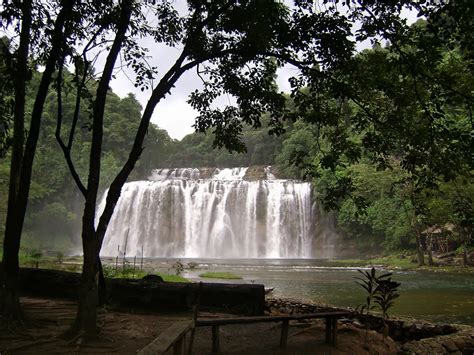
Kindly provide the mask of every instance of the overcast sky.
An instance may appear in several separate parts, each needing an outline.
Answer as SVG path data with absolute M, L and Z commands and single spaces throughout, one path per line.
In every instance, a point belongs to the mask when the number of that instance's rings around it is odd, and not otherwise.
M 151 121 L 161 128 L 167 130 L 170 136 L 175 139 L 181 139 L 186 135 L 195 131 L 192 127 L 195 121 L 197 114 L 186 101 L 189 95 L 193 90 L 201 88 L 201 81 L 197 75 L 195 70 L 190 70 L 181 77 L 169 95 L 157 105 Z M 174 62 L 180 53 L 182 48 L 172 48 L 161 45 L 157 45 L 150 40 L 144 40 L 143 45 L 149 48 L 149 62 L 154 66 L 158 67 L 159 75 L 163 75 Z M 151 91 L 142 91 L 134 87 L 133 82 L 126 75 L 127 71 L 116 73 L 116 77 L 111 84 L 113 91 L 121 97 L 125 97 L 129 93 L 133 93 L 144 107 L 150 95 Z M 287 80 L 298 71 L 290 66 L 286 66 L 278 71 L 277 83 L 281 91 L 289 92 L 290 87 Z M 185 6 L 186 2 L 182 0 L 175 0 L 179 11 L 185 11 Z M 411 24 L 416 18 L 414 14 L 407 12 L 405 14 Z M 223 105 L 228 103 L 229 98 L 224 98 L 220 101 Z M 370 44 L 366 43 L 358 46 L 358 50 L 368 46 Z
M 195 130 L 191 127 L 194 123 L 197 112 L 186 102 L 190 93 L 196 89 L 202 88 L 201 81 L 194 70 L 190 70 L 183 75 L 172 90 L 170 95 L 160 102 L 157 106 L 152 117 L 152 122 L 156 124 L 167 131 L 172 138 L 181 139 Z M 123 73 L 118 73 L 112 82 L 111 86 L 114 92 L 121 97 L 125 97 L 128 93 L 132 92 L 144 107 L 150 95 L 151 91 L 142 91 L 134 87 L 133 82 Z M 176 59 L 176 50 L 169 48 L 162 48 L 159 50 L 153 50 L 152 56 L 158 58 L 158 68 L 162 70 L 161 74 L 170 67 L 172 59 Z M 288 82 L 288 78 L 295 74 L 296 69 L 289 67 L 280 69 L 277 83 L 281 91 L 289 92 L 290 88 Z M 230 98 L 223 98 L 220 100 L 223 105 L 229 103 Z

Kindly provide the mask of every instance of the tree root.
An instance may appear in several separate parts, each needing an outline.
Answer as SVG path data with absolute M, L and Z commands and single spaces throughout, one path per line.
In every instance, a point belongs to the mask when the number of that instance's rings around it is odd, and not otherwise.
M 1 315 L 0 316 L 0 331 L 3 333 L 20 334 L 25 333 L 26 335 L 26 326 L 24 321 L 22 317 L 5 316 Z
M 57 339 L 47 339 L 43 340 L 39 340 L 26 344 L 24 344 L 17 346 L 5 349 L 5 354 L 7 354 L 15 352 L 19 350 L 23 350 L 30 347 L 48 343 L 57 341 L 55 340 Z

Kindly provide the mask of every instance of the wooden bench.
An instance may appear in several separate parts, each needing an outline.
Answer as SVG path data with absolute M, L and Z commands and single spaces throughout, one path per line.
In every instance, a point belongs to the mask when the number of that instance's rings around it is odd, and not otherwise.
M 212 351 L 216 353 L 220 351 L 219 327 L 223 325 L 240 324 L 245 324 L 265 322 L 282 322 L 282 327 L 280 341 L 280 348 L 286 348 L 288 335 L 289 323 L 292 320 L 320 319 L 324 318 L 326 322 L 326 328 L 325 341 L 329 344 L 335 345 L 337 341 L 337 319 L 350 315 L 350 312 L 344 312 L 327 312 L 291 315 L 271 316 L 238 317 L 230 318 L 198 318 L 196 321 L 196 327 L 212 326 Z
M 173 354 L 178 355 L 186 354 L 186 337 L 187 333 L 193 329 L 194 324 L 194 320 L 189 320 L 185 321 L 179 321 L 175 322 L 155 339 L 149 344 L 139 351 L 138 354 L 143 355 L 150 355 L 165 354 L 169 349 L 173 348 Z

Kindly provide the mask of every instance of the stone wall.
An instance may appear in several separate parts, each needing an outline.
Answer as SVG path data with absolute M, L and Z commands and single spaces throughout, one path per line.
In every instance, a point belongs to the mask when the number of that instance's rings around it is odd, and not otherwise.
M 190 309 L 195 302 L 199 287 L 198 283 L 157 282 L 152 280 L 112 279 L 106 279 L 107 303 L 118 308 L 135 309 L 142 309 L 147 311 L 160 310 L 178 311 Z M 264 311 L 264 286 L 256 284 L 245 284 L 203 283 L 201 293 L 200 310 L 210 310 L 249 315 L 262 315 Z M 55 270 L 21 268 L 20 273 L 20 289 L 21 295 L 38 297 L 72 299 L 77 300 L 81 274 Z

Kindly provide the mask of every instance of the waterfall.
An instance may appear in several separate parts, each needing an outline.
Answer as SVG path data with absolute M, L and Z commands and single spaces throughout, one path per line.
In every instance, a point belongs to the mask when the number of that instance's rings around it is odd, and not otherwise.
M 140 256 L 143 250 L 144 257 L 236 258 L 307 258 L 316 257 L 328 249 L 327 245 L 319 246 L 321 239 L 326 244 L 327 237 L 321 238 L 321 229 L 316 220 L 317 211 L 312 201 L 310 183 L 276 179 L 269 167 L 264 170 L 264 179 L 251 181 L 246 179 L 247 168 L 220 169 L 155 169 L 147 181 L 135 181 L 124 185 L 106 234 L 102 250 L 103 256 L 116 256 L 118 245 L 122 251 L 127 244 L 127 255 Z M 104 194 L 102 206 L 106 203 Z

